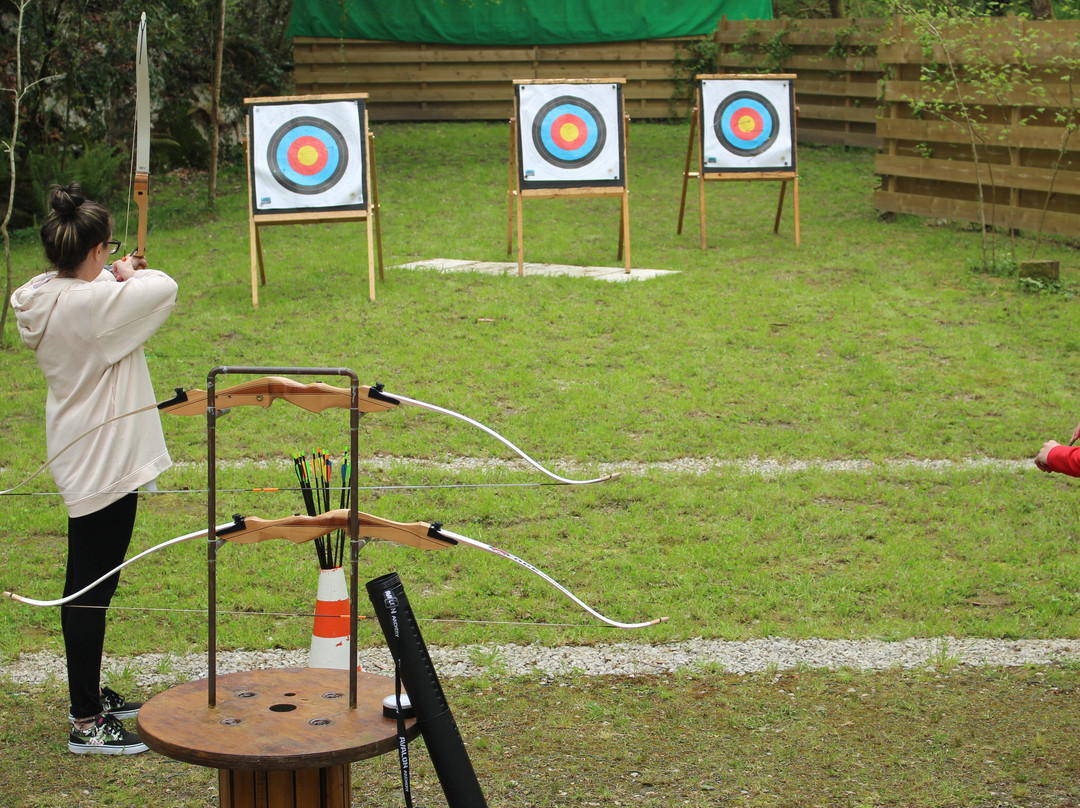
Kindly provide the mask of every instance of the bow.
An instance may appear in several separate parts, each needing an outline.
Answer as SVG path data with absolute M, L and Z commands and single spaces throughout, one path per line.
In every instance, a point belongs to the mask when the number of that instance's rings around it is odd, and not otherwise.
M 136 151 L 133 193 L 139 213 L 137 235 L 137 247 L 133 255 L 140 258 L 145 257 L 147 230 L 150 137 L 150 109 L 146 30 L 146 15 L 143 11 L 139 24 L 136 49 Z
M 525 568 L 553 586 L 598 620 L 614 627 L 628 629 L 642 628 L 668 621 L 666 617 L 635 623 L 616 622 L 595 610 L 550 576 L 524 559 L 487 543 L 444 529 L 439 522 L 398 522 L 360 512 L 359 517 L 359 536 L 390 541 L 421 549 L 446 549 L 456 544 L 464 544 L 509 560 Z M 273 520 L 235 515 L 233 522 L 215 527 L 215 536 L 220 541 L 247 544 L 279 538 L 299 543 L 313 540 L 339 529 L 347 529 L 351 513 L 350 509 L 338 509 L 315 516 L 296 515 Z M 130 564 L 154 552 L 196 538 L 208 536 L 208 530 L 204 529 L 167 540 L 128 559 L 92 583 L 75 593 L 56 600 L 34 600 L 5 590 L 1 595 L 28 605 L 46 607 L 63 605 L 81 596 Z
M 320 382 L 304 384 L 282 377 L 263 377 L 215 392 L 215 409 L 219 414 L 237 406 L 254 406 L 269 407 L 279 398 L 307 410 L 316 413 L 333 408 L 349 409 L 351 405 L 350 390 Z M 614 480 L 621 476 L 616 472 L 592 479 L 576 480 L 561 476 L 546 468 L 505 437 L 486 425 L 461 413 L 418 400 L 385 392 L 382 383 L 373 387 L 359 386 L 358 408 L 363 413 L 381 412 L 404 406 L 410 406 L 450 416 L 476 427 L 505 445 L 539 471 L 562 485 L 584 485 Z M 45 462 L 15 486 L 0 491 L 0 496 L 11 494 L 41 474 L 60 456 L 85 437 L 114 421 L 156 408 L 161 412 L 189 416 L 206 414 L 207 392 L 197 389 L 186 391 L 178 386 L 174 396 L 166 400 L 115 416 L 91 428 L 48 457 Z
M 336 387 L 320 382 L 305 384 L 286 378 L 270 376 L 238 384 L 215 393 L 215 404 L 218 411 L 244 405 L 269 407 L 279 398 L 311 412 L 320 412 L 332 408 L 351 408 L 350 389 Z M 418 400 L 385 392 L 382 383 L 372 387 L 360 386 L 358 407 L 362 413 L 380 412 L 404 406 L 409 406 L 449 416 L 474 426 L 502 443 L 543 474 L 562 484 L 581 485 L 603 482 L 618 478 L 620 474 L 614 473 L 588 480 L 574 480 L 559 475 L 546 468 L 501 434 L 482 423 L 456 411 Z M 205 414 L 207 393 L 201 389 L 184 392 L 185 400 L 159 406 L 161 411 L 181 415 Z

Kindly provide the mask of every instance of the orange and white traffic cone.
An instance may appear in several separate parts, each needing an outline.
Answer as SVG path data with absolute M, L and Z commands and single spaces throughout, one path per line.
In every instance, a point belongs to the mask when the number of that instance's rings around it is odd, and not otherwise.
M 349 670 L 350 604 L 348 589 L 343 567 L 321 570 L 317 590 L 317 602 L 309 658 L 309 667 Z

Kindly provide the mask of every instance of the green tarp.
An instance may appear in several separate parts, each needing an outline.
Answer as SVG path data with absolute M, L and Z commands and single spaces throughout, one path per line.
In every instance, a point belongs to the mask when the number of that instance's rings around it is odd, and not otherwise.
M 294 0 L 288 35 L 295 36 L 475 45 L 541 45 L 619 41 L 701 35 L 712 32 L 723 14 L 730 19 L 772 19 L 770 0 Z

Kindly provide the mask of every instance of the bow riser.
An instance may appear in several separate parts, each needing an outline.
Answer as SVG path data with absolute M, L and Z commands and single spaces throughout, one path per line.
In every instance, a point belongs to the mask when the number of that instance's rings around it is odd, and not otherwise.
M 297 515 L 275 520 L 266 520 L 256 517 L 238 518 L 235 525 L 218 534 L 219 538 L 232 543 L 249 544 L 276 538 L 285 539 L 298 544 L 314 540 L 337 530 L 347 530 L 350 513 L 349 509 L 338 509 L 314 516 Z M 433 533 L 431 525 L 424 522 L 406 523 L 396 522 L 360 512 L 358 535 L 363 538 L 384 540 L 424 550 L 441 550 L 454 546 L 456 542 Z
M 144 258 L 146 249 L 148 208 L 148 174 L 142 174 L 136 173 L 133 183 L 133 195 L 139 214 L 137 230 L 137 247 L 134 253 L 134 257 Z

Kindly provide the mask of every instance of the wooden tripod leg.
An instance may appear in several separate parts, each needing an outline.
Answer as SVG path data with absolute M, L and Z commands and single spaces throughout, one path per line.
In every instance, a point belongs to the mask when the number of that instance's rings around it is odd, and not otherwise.
M 798 248 L 801 244 L 800 213 L 799 200 L 799 188 L 798 177 L 797 174 L 793 181 L 793 205 L 794 221 L 795 243 Z
M 261 261 L 258 255 L 259 248 L 257 240 L 258 236 L 258 231 L 253 218 L 249 218 L 249 233 L 251 268 L 251 288 L 252 304 L 255 309 L 258 305 L 258 276 L 261 265 Z
M 621 197 L 619 240 L 619 247 L 617 255 L 618 260 L 623 259 L 625 251 L 625 263 L 626 273 L 630 274 L 631 267 L 630 258 L 629 231 L 628 178 L 624 177 L 623 191 Z M 628 165 L 629 115 L 624 115 L 623 122 L 624 145 L 623 152 L 623 164 Z
M 373 224 L 374 217 L 370 213 L 366 218 L 367 253 L 368 265 L 369 295 L 369 301 L 374 302 L 376 298 L 374 242 L 375 238 Z
M 784 202 L 787 180 L 782 180 L 781 185 L 777 209 L 774 222 L 774 234 L 777 234 L 779 230 L 781 216 Z
M 254 308 L 258 308 L 258 286 L 266 284 L 265 267 L 262 252 L 260 230 L 252 216 L 249 220 L 249 235 L 251 247 L 251 271 L 252 293 L 252 303 Z
M 625 273 L 629 275 L 631 271 L 630 237 L 629 220 L 629 213 L 628 190 L 624 190 L 622 197 L 621 207 L 620 238 L 620 257 L 622 254 L 622 248 L 625 244 Z
M 368 134 L 371 195 L 370 213 L 374 218 L 374 231 L 378 260 L 378 276 L 380 281 L 385 280 L 383 254 L 381 239 L 381 208 L 379 203 L 374 146 L 375 135 L 372 131 Z
M 704 171 L 698 172 L 699 198 L 699 217 L 700 239 L 700 249 L 706 249 L 706 222 L 705 199 L 705 184 Z
M 677 234 L 681 234 L 683 225 L 685 208 L 689 177 L 691 176 L 690 168 L 695 137 L 698 116 L 699 112 L 697 106 L 692 110 L 690 133 L 686 158 L 684 168 L 677 229 Z
M 516 167 L 515 160 L 516 118 L 512 117 L 510 121 L 510 134 L 508 191 L 507 250 L 508 257 L 512 252 L 513 246 L 513 226 L 515 195 L 515 171 Z
M 515 196 L 517 219 L 517 240 L 518 272 L 519 276 L 524 276 L 523 263 L 524 265 L 523 213 L 522 209 L 523 205 L 522 197 L 520 191 Z
M 624 225 L 626 213 L 626 208 L 625 204 L 620 204 L 620 216 L 618 240 L 617 260 L 623 260 L 624 252 Z

